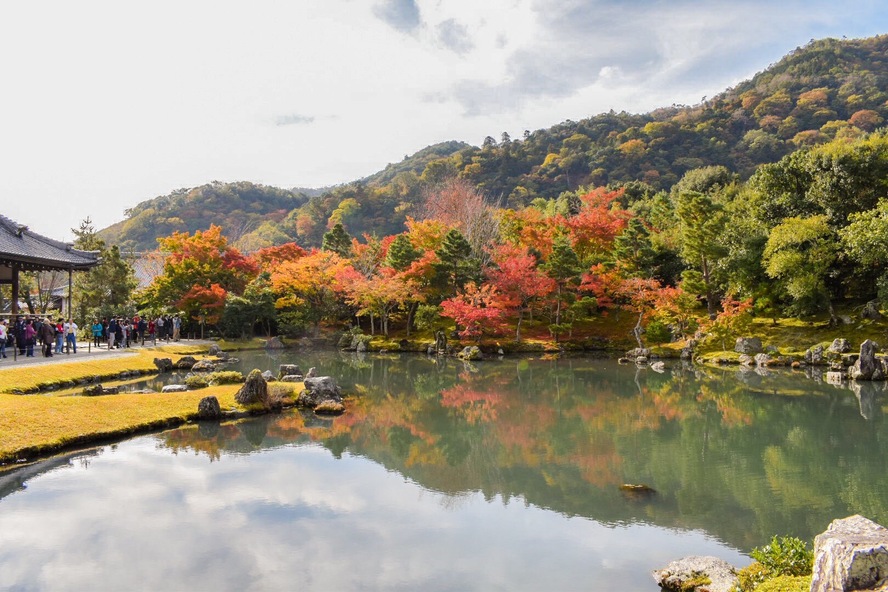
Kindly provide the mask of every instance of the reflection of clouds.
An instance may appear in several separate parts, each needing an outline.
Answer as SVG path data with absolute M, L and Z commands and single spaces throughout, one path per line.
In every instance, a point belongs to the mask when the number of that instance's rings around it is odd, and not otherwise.
M 737 555 L 695 533 L 680 534 L 649 526 L 605 527 L 593 521 L 526 506 L 522 498 L 484 500 L 480 493 L 461 495 L 457 504 L 363 458 L 346 455 L 340 461 L 318 446 L 285 447 L 248 456 L 223 456 L 220 462 L 158 449 L 153 438 L 139 438 L 122 444 L 94 460 L 87 469 L 76 466 L 32 479 L 27 491 L 10 495 L 0 507 L 0 588 L 64 590 L 176 589 L 215 590 L 492 589 L 596 589 L 595 583 L 609 581 L 618 573 L 627 590 L 649 588 L 649 571 L 687 553 L 716 554 L 740 562 Z

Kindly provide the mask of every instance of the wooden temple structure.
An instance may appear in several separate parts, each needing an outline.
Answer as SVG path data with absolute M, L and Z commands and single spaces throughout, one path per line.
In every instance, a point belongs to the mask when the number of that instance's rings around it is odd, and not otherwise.
M 26 226 L 19 224 L 0 214 L 0 284 L 12 284 L 11 314 L 19 314 L 19 274 L 23 271 L 68 271 L 68 284 L 67 307 L 70 315 L 74 271 L 86 271 L 100 263 L 99 253 L 74 249 L 72 244 L 54 240 L 33 232 Z

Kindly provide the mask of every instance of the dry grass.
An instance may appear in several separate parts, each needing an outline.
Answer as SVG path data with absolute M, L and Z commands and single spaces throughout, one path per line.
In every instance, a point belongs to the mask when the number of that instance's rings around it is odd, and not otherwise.
M 213 395 L 217 397 L 223 410 L 240 408 L 233 399 L 240 385 L 224 385 L 193 392 L 176 393 L 127 394 L 94 397 L 49 395 L 20 395 L 0 394 L 0 460 L 10 460 L 21 454 L 32 455 L 57 449 L 69 445 L 181 422 L 196 413 L 198 403 L 202 397 Z

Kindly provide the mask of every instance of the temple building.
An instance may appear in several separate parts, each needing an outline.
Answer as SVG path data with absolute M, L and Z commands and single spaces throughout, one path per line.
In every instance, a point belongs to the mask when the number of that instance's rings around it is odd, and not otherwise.
M 86 271 L 99 264 L 100 260 L 98 253 L 75 249 L 72 244 L 54 240 L 33 232 L 26 226 L 17 223 L 0 214 L 0 284 L 9 284 L 13 287 L 10 312 L 14 315 L 19 313 L 19 274 L 23 271 L 68 271 L 67 311 L 71 311 L 71 297 L 74 271 Z

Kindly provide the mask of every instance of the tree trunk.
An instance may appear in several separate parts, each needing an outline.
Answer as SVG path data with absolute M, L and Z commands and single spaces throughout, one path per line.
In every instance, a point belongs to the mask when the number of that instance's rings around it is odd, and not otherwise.
M 639 349 L 644 349 L 644 345 L 642 341 L 641 336 L 643 332 L 643 329 L 641 324 L 643 316 L 643 312 L 640 312 L 638 317 L 637 322 L 632 332 L 638 344 Z

